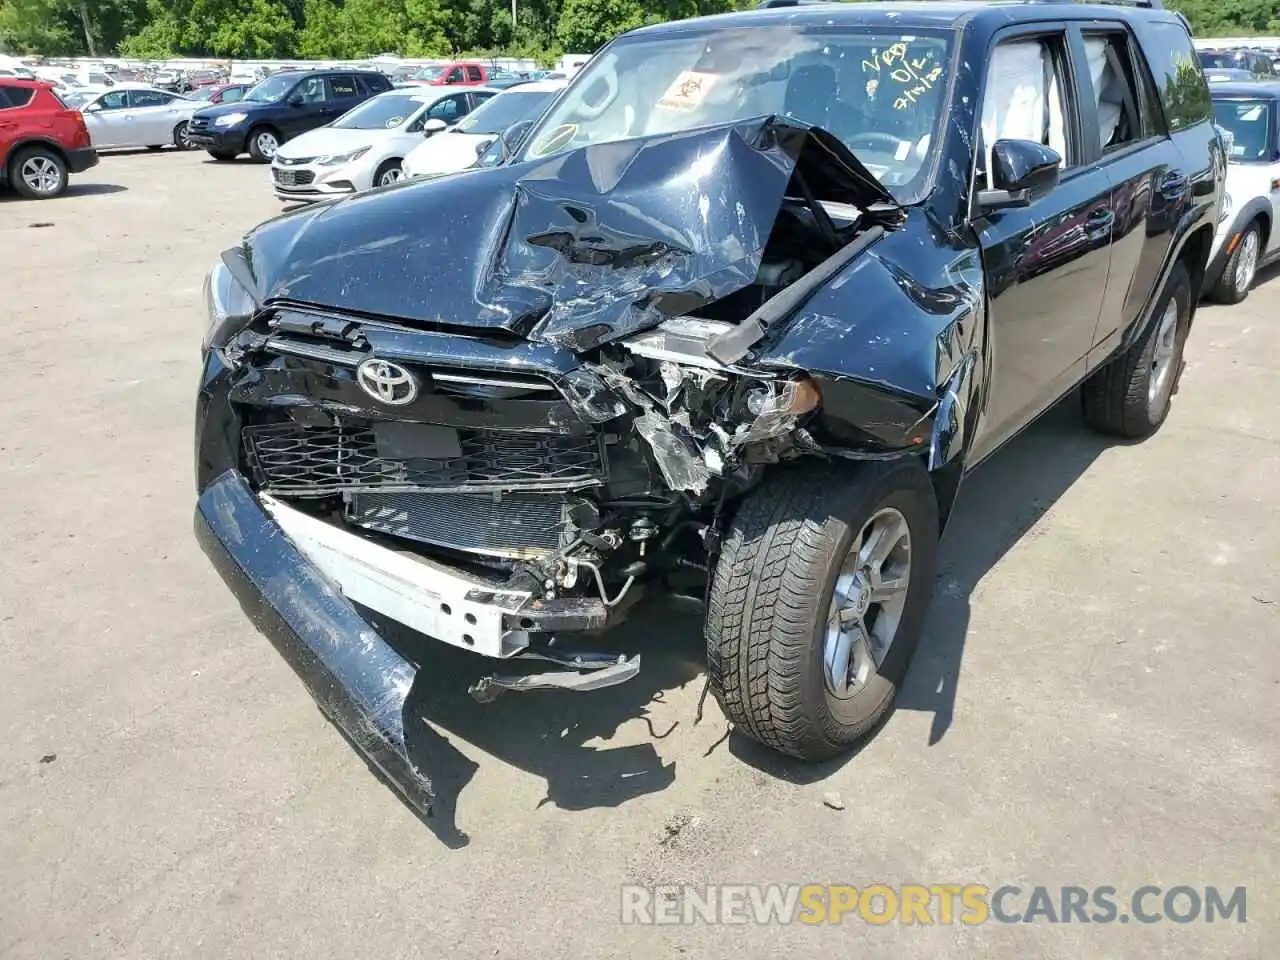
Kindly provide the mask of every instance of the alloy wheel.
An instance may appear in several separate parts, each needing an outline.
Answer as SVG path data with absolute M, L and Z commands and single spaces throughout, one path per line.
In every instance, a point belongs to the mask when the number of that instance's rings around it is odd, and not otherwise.
M 259 153 L 263 156 L 269 158 L 273 157 L 277 150 L 279 145 L 278 141 L 275 135 L 266 131 L 257 134 L 255 140 Z
M 398 166 L 394 166 L 383 172 L 378 181 L 378 186 L 385 186 L 400 181 L 404 176 L 402 169 Z
M 829 693 L 837 699 L 848 699 L 865 687 L 877 674 L 895 638 L 906 603 L 911 568 L 911 540 L 909 527 L 903 514 L 893 507 L 885 507 L 875 513 L 857 535 L 841 565 L 829 607 L 823 653 L 826 685 Z
M 1234 281 L 1236 289 L 1241 296 L 1247 292 L 1253 281 L 1257 266 L 1260 243 L 1258 230 L 1250 228 L 1245 234 L 1241 242 L 1235 268 Z
M 61 182 L 61 172 L 55 160 L 45 156 L 33 156 L 24 161 L 21 167 L 20 175 L 25 184 L 34 192 L 41 195 L 49 195 L 56 192 Z
M 1158 415 L 1167 401 L 1174 381 L 1174 368 L 1177 361 L 1177 344 L 1179 311 L 1177 300 L 1173 297 L 1168 304 L 1160 320 L 1156 331 L 1148 383 L 1148 409 L 1154 415 Z

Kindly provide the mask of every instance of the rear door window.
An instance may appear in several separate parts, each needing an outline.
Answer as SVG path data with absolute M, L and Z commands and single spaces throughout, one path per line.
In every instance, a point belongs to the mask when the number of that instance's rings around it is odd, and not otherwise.
M 1138 142 L 1156 133 L 1149 120 L 1145 126 L 1141 105 L 1142 97 L 1127 32 L 1118 30 L 1101 33 L 1085 33 L 1084 43 L 1092 89 L 1100 146 L 1104 154 Z
M 479 82 L 484 78 L 479 67 L 474 65 L 469 65 L 467 68 L 468 79 L 472 82 Z
M 354 77 L 344 75 L 328 77 L 331 99 L 351 99 L 360 96 Z
M 25 106 L 33 99 L 35 91 L 30 88 L 0 85 L 0 109 L 11 109 Z

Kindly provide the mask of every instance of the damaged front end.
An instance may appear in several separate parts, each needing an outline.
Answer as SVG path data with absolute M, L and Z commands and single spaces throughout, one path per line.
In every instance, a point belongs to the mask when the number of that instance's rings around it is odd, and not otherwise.
M 347 704 L 329 713 L 372 756 L 414 798 L 430 793 L 407 757 L 399 714 L 415 669 L 383 639 L 375 624 L 383 616 L 445 643 L 499 660 L 553 663 L 557 672 L 487 676 L 470 691 L 483 701 L 509 689 L 594 689 L 635 676 L 639 655 L 586 649 L 581 638 L 605 630 L 628 612 L 650 585 L 707 576 L 728 511 L 774 464 L 807 456 L 879 457 L 929 453 L 944 380 L 978 349 L 972 326 L 920 382 L 898 385 L 836 363 L 817 363 L 789 336 L 803 310 L 882 237 L 903 227 L 905 213 L 839 141 L 819 129 L 768 118 L 688 133 L 591 146 L 546 159 L 363 195 L 271 221 L 226 256 L 210 278 L 211 325 L 197 419 L 198 519 L 206 549 L 241 593 L 264 597 L 274 629 L 322 702 L 345 688 Z M 938 345 L 978 300 L 960 287 L 930 326 L 912 332 L 910 349 L 942 358 Z M 867 290 L 898 297 L 905 288 L 880 269 Z M 329 612 L 319 621 L 306 610 L 317 603 Z

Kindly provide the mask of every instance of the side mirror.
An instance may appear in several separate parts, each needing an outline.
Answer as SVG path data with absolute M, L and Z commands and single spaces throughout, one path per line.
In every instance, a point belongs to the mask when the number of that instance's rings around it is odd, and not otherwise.
M 299 93 L 294 93 L 287 98 L 286 103 L 291 107 L 299 107 L 304 103 L 302 95 Z
M 991 157 L 991 178 L 994 188 L 977 191 L 977 204 L 980 209 L 988 211 L 1026 206 L 1058 183 L 1062 158 L 1055 150 L 1033 141 L 1009 139 L 998 141 L 993 145 Z
M 449 85 L 455 84 L 459 81 L 457 78 L 451 75 L 444 79 L 444 84 Z
M 476 152 L 477 158 L 483 155 L 492 145 L 494 141 L 492 140 L 484 140 L 477 143 L 476 148 Z
M 444 120 L 437 118 L 431 118 L 425 121 L 423 129 L 424 133 L 424 137 L 429 137 L 447 129 L 448 125 Z
M 532 120 L 525 120 L 512 125 L 502 132 L 501 139 L 502 157 L 504 161 L 516 152 L 533 124 Z
M 85 106 L 83 109 L 83 113 L 94 113 L 100 111 L 102 108 L 100 103 L 95 102 Z

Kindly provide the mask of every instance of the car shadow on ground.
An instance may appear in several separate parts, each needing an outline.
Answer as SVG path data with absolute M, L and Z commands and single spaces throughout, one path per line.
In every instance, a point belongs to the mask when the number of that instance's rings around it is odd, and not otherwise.
M 39 201 L 30 201 L 18 194 L 10 188 L 0 188 L 0 203 L 45 203 L 50 201 L 69 200 L 82 197 L 111 194 L 128 191 L 127 187 L 118 184 L 90 182 L 76 182 L 73 174 L 73 178 L 63 193 L 56 197 L 46 199 Z
M 543 801 L 570 810 L 617 805 L 641 795 L 658 792 L 675 781 L 675 763 L 663 763 L 654 744 L 694 718 L 676 720 L 635 743 L 632 729 L 625 744 L 610 745 L 621 725 L 637 718 L 648 719 L 649 707 L 673 690 L 691 684 L 701 691 L 705 671 L 700 608 L 655 598 L 594 646 L 643 654 L 639 677 L 616 687 L 591 693 L 541 692 L 510 694 L 491 704 L 477 704 L 465 693 L 469 685 L 494 667 L 492 662 L 427 640 L 386 622 L 377 624 L 387 637 L 422 666 L 405 708 L 410 755 L 434 783 L 438 802 L 427 824 L 449 847 L 465 846 L 469 839 L 456 826 L 457 800 L 478 767 L 454 745 L 449 735 L 547 781 Z M 970 615 L 969 596 L 985 575 L 1112 442 L 1086 428 L 1080 416 L 1078 394 L 1072 394 L 966 480 L 941 552 L 934 599 L 925 634 L 894 709 L 931 712 L 930 745 L 939 741 L 952 724 Z M 856 758 L 858 750 L 826 763 L 810 764 L 783 757 L 734 730 L 727 742 L 735 757 L 775 777 L 800 784 L 821 780 Z

